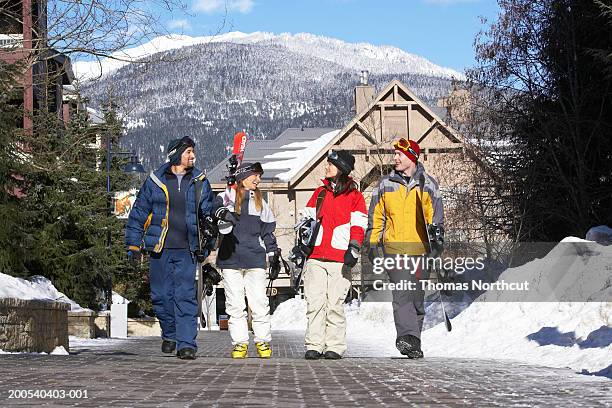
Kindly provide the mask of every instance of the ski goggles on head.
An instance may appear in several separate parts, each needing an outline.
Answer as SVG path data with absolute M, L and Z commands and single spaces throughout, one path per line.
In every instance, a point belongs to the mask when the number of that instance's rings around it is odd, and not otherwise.
M 337 151 L 333 150 L 330 150 L 328 153 L 327 159 L 330 160 L 335 161 L 333 160 L 338 160 L 339 158 Z
M 411 154 L 416 158 L 418 158 L 419 154 L 412 148 L 409 141 L 404 138 L 400 138 L 398 141 L 393 144 L 394 149 L 400 150 L 404 152 L 407 152 Z

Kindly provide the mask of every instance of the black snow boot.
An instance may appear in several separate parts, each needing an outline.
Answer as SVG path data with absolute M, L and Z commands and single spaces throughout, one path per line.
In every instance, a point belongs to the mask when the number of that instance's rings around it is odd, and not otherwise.
M 196 358 L 196 352 L 194 349 L 190 348 L 185 348 L 178 350 L 177 355 L 178 358 L 184 360 L 195 360 Z
M 166 354 L 172 353 L 175 351 L 176 345 L 176 341 L 164 340 L 163 339 L 161 349 L 163 353 L 168 353 Z
M 342 357 L 342 356 L 335 352 L 331 351 L 326 351 L 324 355 L 324 358 L 327 359 L 331 359 L 335 360 L 343 358 Z
M 406 356 L 411 359 L 416 359 L 425 357 L 421 349 L 421 343 L 420 339 L 414 336 L 410 335 L 404 335 L 406 336 L 401 336 L 396 339 L 396 347 L 400 352 L 401 354 Z
M 320 359 L 324 356 L 321 353 L 315 350 L 307 350 L 304 358 L 308 360 L 315 360 Z

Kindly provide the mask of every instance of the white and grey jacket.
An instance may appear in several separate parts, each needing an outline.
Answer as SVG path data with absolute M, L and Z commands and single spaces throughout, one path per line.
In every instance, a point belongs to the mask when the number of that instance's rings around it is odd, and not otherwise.
M 266 254 L 277 251 L 277 244 L 274 232 L 276 225 L 276 221 L 271 209 L 265 200 L 262 200 L 262 211 L 257 210 L 253 191 L 246 191 L 246 195 L 241 204 L 241 209 L 238 222 L 229 234 L 222 235 L 221 243 L 218 250 L 216 263 L 219 268 L 226 269 L 266 268 Z M 234 211 L 234 190 L 226 190 L 215 197 L 213 204 L 213 212 L 223 206 L 227 207 L 230 211 Z

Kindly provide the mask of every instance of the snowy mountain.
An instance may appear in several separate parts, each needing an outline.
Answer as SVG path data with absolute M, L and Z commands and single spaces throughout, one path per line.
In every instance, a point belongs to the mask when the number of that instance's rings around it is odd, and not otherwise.
M 349 44 L 338 40 L 306 34 L 288 35 L 230 33 L 222 36 L 193 38 L 184 36 L 160 37 L 143 46 L 123 52 L 124 59 L 146 58 L 146 64 L 127 64 L 120 61 L 106 60 L 101 63 L 107 74 L 97 81 L 82 83 L 81 90 L 94 108 L 101 108 L 108 104 L 109 97 L 124 117 L 127 130 L 122 142 L 124 149 L 136 150 L 146 168 L 153 169 L 165 160 L 164 149 L 170 139 L 189 135 L 202 149 L 196 149 L 200 167 L 211 170 L 227 154 L 225 149 L 235 132 L 245 130 L 252 139 L 273 139 L 289 127 L 311 127 L 342 128 L 354 115 L 354 87 L 359 84 L 360 70 L 370 69 L 370 83 L 379 90 L 395 77 L 406 84 L 426 103 L 434 106 L 437 99 L 448 94 L 451 87 L 451 76 L 458 73 L 435 65 L 424 59 L 391 47 L 377 47 L 367 44 Z M 76 72 L 90 76 L 94 65 L 76 63 Z
M 361 69 L 380 74 L 391 74 L 408 73 L 430 76 L 463 79 L 464 75 L 454 70 L 436 65 L 424 58 L 391 46 L 377 46 L 367 43 L 349 43 L 337 39 L 305 33 L 292 34 L 284 33 L 277 35 L 265 32 L 256 32 L 248 34 L 236 31 L 214 36 L 193 37 L 175 34 L 157 37 L 140 46 L 112 54 L 114 58 L 106 58 L 99 61 L 79 61 L 74 64 L 75 75 L 82 80 L 89 79 L 108 74 L 126 65 L 131 61 L 146 60 L 152 58 L 154 54 L 195 45 L 215 43 L 256 44 L 282 47 L 292 52 L 321 59 L 338 64 L 348 69 Z

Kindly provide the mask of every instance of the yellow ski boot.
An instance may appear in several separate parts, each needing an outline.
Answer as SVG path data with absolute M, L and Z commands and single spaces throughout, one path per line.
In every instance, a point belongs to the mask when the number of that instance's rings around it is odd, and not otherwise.
M 235 344 L 233 348 L 231 354 L 232 358 L 237 359 L 243 359 L 247 357 L 248 348 L 248 344 Z
M 272 350 L 270 347 L 269 343 L 265 342 L 257 342 L 256 345 L 257 351 L 260 358 L 270 358 L 272 354 Z

